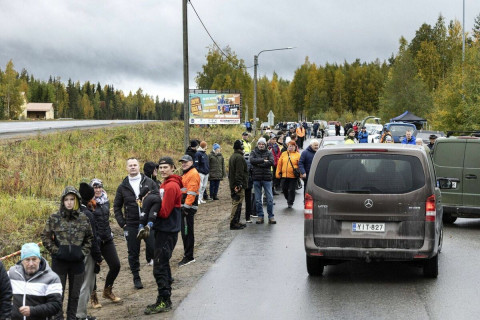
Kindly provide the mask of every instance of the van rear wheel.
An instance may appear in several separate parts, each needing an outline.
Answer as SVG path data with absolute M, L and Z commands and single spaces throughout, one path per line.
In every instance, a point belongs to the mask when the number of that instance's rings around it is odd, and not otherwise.
M 443 219 L 442 219 L 444 223 L 451 224 L 453 224 L 457 219 L 458 218 L 453 216 L 449 213 L 444 213 L 443 215 Z
M 307 270 L 310 276 L 320 276 L 323 274 L 324 268 L 324 264 L 320 259 L 316 257 L 312 257 L 307 255 L 306 260 Z
M 429 259 L 424 262 L 423 271 L 424 277 L 431 278 L 437 278 L 438 274 L 438 252 L 434 257 Z

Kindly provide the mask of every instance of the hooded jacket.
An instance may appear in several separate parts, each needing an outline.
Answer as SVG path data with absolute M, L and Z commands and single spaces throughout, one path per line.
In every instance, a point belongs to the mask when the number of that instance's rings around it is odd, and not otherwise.
M 146 176 L 151 179 L 158 185 L 159 185 L 159 182 L 157 181 L 157 177 L 153 175 L 153 173 L 158 166 L 159 165 L 153 162 L 147 162 L 144 164 L 144 168 L 143 168 L 145 176 Z
M 92 228 L 86 215 L 80 211 L 80 206 L 81 198 L 79 192 L 73 187 L 70 186 L 65 188 L 61 196 L 59 211 L 53 214 L 48 218 L 44 229 L 41 236 L 44 247 L 50 252 L 53 260 L 57 260 L 69 262 L 81 262 L 84 258 L 90 254 L 93 238 Z M 67 194 L 72 194 L 76 197 L 78 208 L 71 210 L 67 210 L 64 205 L 64 199 Z
M 11 317 L 12 305 L 11 306 L 12 290 L 10 280 L 7 272 L 4 267 L 3 263 L 0 260 L 0 319 L 5 319 Z
M 225 166 L 224 159 L 223 155 L 219 152 L 220 153 L 216 153 L 212 150 L 208 157 L 209 161 L 209 180 L 224 180 L 222 179 L 226 176 L 225 173 Z
M 308 177 L 313 159 L 316 153 L 310 145 L 303 151 L 301 155 L 298 163 L 298 167 L 301 173 L 302 174 L 306 174 L 308 179 Z
M 123 228 L 128 225 L 137 227 L 140 223 L 140 218 L 141 210 L 137 202 L 137 198 L 127 176 L 122 182 L 117 189 L 114 201 L 114 210 L 115 218 L 120 227 Z M 158 188 L 155 182 L 141 173 L 140 186 L 140 190 L 147 188 L 152 193 L 158 194 Z
M 272 181 L 272 168 L 274 164 L 274 160 L 272 152 L 268 150 L 265 145 L 265 149 L 261 150 L 257 147 L 254 150 L 250 155 L 250 162 L 252 166 L 252 177 L 253 181 Z
M 13 306 L 12 319 L 27 319 L 19 311 L 20 306 L 30 306 L 30 314 L 29 320 L 49 319 L 58 313 L 62 308 L 62 285 L 59 277 L 50 267 L 45 259 L 41 258 L 39 269 L 32 277 L 27 280 L 21 261 L 10 268 L 8 273 L 12 285 L 13 297 Z
M 158 214 L 154 224 L 154 230 L 165 232 L 179 232 L 181 227 L 181 208 L 182 194 L 181 189 L 183 188 L 182 177 L 172 174 L 166 178 L 160 187 L 160 196 L 162 199 L 162 206 Z
M 86 215 L 90 222 L 92 230 L 93 235 L 91 251 L 91 255 L 95 262 L 99 263 L 103 261 L 101 251 L 99 245 L 98 235 L 97 230 L 96 222 L 92 212 L 87 208 L 87 206 L 82 203 L 80 207 L 80 211 Z
M 110 203 L 106 194 L 104 190 L 102 196 L 107 200 L 102 203 L 96 202 L 96 206 L 92 213 L 96 223 L 97 231 L 97 239 L 103 242 L 108 241 L 113 239 L 109 220 L 110 216 Z
M 205 151 L 200 147 L 198 147 L 197 151 L 194 158 L 194 165 L 198 172 L 205 175 L 209 174 L 210 171 L 209 166 L 209 162 L 208 157 Z
M 235 150 L 229 160 L 229 170 L 228 174 L 230 190 L 231 188 L 232 192 L 236 186 L 240 187 L 244 189 L 248 188 L 248 170 L 247 163 L 241 150 Z

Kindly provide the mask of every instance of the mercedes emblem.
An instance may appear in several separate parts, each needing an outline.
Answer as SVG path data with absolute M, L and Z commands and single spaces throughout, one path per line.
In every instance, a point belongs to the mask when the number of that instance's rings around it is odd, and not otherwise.
M 368 208 L 372 208 L 373 206 L 373 201 L 370 199 L 366 199 L 364 202 L 365 207 Z

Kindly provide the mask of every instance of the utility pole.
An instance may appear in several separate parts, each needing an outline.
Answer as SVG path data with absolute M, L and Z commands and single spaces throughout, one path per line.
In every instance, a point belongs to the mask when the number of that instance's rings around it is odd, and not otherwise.
M 188 34 L 187 11 L 187 6 L 188 0 L 183 0 L 183 5 L 182 9 L 183 13 L 183 64 L 184 86 L 184 132 L 185 130 L 184 139 L 184 148 L 186 149 L 189 145 L 189 107 L 190 103 L 189 98 L 189 75 L 188 52 Z

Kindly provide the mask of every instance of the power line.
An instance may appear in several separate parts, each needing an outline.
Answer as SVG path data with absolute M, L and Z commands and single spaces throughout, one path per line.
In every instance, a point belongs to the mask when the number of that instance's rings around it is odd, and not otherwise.
M 248 69 L 246 68 L 251 68 L 254 66 L 247 67 L 237 66 L 235 62 L 231 60 L 229 56 L 223 51 L 213 38 L 203 22 L 192 3 L 191 0 L 188 0 L 188 1 L 192 7 L 197 17 L 208 35 L 214 44 L 218 49 L 221 53 L 223 55 L 238 69 L 242 69 L 243 68 Z

